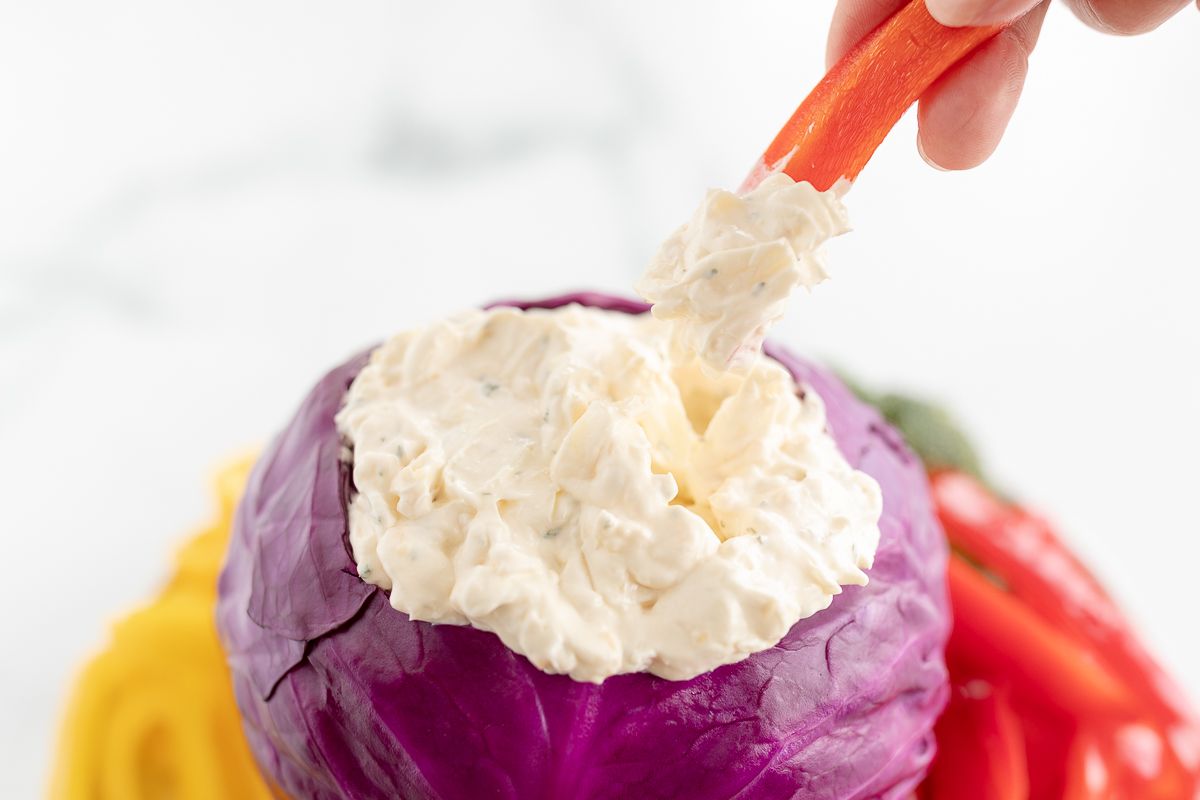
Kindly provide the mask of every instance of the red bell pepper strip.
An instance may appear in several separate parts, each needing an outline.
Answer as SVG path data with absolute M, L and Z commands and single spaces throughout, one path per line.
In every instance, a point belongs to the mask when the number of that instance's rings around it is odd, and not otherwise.
M 1114 797 L 1111 775 L 1108 764 L 1112 758 L 1104 753 L 1100 738 L 1094 732 L 1083 730 L 1074 739 L 1066 764 L 1063 797 L 1069 800 L 1107 800 Z
M 951 559 L 949 577 L 955 625 L 946 654 L 951 673 L 959 683 L 980 675 L 1009 688 L 1014 699 L 1025 698 L 1018 710 L 1028 738 L 1035 733 L 1048 741 L 1038 747 L 1063 751 L 1061 770 L 1030 763 L 1030 797 L 1163 799 L 1200 797 L 1200 724 L 1182 704 L 1181 695 L 1142 647 L 1116 607 L 1089 571 L 1070 553 L 1043 520 L 997 498 L 975 479 L 952 471 L 931 475 L 935 506 L 956 554 Z
M 1029 780 L 1025 740 L 1020 721 L 1003 688 L 977 679 L 954 687 L 948 707 L 937 723 L 935 731 L 938 743 L 938 753 L 918 796 L 923 800 L 938 798 L 971 798 L 975 800 L 1027 800 L 1029 796 Z
M 1002 580 L 1007 589 L 1049 622 L 1075 638 L 1090 640 L 1126 633 L 1126 627 L 1119 609 L 1093 575 L 1060 541 L 1046 521 L 1017 506 L 1003 502 L 977 480 L 954 471 L 942 471 L 931 475 L 931 487 L 942 523 L 951 542 Z
M 1131 708 L 1136 702 L 1126 687 L 1105 667 L 1075 645 L 1073 641 L 990 580 L 960 555 L 952 554 L 948 572 L 955 622 L 947 652 L 948 659 L 961 663 L 973 672 L 1010 685 L 1019 693 L 1036 698 L 1039 703 L 1076 715 L 1114 714 Z
M 964 57 L 999 32 L 1003 26 L 949 28 L 930 17 L 923 0 L 912 0 L 870 33 L 835 64 L 778 133 L 743 185 L 743 191 L 753 188 L 765 176 L 781 169 L 797 181 L 808 181 L 818 189 L 827 190 L 841 178 L 854 180 L 899 118 L 934 81 Z
M 1044 619 L 1069 636 L 1135 690 L 1144 711 L 1166 719 L 1186 718 L 1189 714 L 1175 699 L 1181 696 L 1141 644 L 1117 606 L 1090 571 L 1067 549 L 1045 520 L 1020 507 L 1000 500 L 975 479 L 947 470 L 931 475 L 931 486 L 940 519 L 953 546 L 983 565 L 1003 582 L 1007 590 Z
M 921 401 L 895 395 L 877 395 L 855 388 L 897 426 L 930 470 L 931 490 L 937 512 L 954 552 L 948 571 L 955 625 L 945 654 L 954 687 L 969 687 L 981 681 L 995 687 L 1019 722 L 1024 745 L 1028 800 L 1164 800 L 1200 798 L 1200 722 L 1142 645 L 1111 597 L 1044 519 L 996 495 L 983 481 L 979 460 L 951 416 Z M 972 775 L 995 782 L 997 722 L 977 707 L 965 714 L 957 693 L 938 728 L 939 752 L 919 796 L 926 800 L 948 800 L 976 796 L 982 789 L 964 792 Z M 1000 778 L 1002 792 L 1021 788 L 1008 778 Z

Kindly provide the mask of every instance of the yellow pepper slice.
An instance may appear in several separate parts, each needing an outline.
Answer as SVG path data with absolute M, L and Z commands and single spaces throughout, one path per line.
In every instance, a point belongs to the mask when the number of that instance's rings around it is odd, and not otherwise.
M 251 756 L 243 734 L 231 682 L 215 627 L 216 582 L 230 533 L 232 517 L 253 461 L 247 456 L 219 471 L 215 487 L 218 504 L 217 519 L 187 542 L 176 556 L 172 578 L 156 599 L 115 623 L 108 643 L 82 670 L 67 708 L 51 778 L 49 800 L 210 800 L 214 798 L 268 799 L 273 796 Z

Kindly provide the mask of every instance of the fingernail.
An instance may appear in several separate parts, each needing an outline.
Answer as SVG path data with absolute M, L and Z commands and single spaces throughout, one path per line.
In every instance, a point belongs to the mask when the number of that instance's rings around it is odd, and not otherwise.
M 916 145 L 919 153 L 923 160 L 930 166 L 939 171 L 947 172 L 948 170 L 932 159 L 926 152 L 919 133 L 918 133 Z
M 1022 16 L 1040 0 L 926 0 L 926 7 L 932 17 L 943 25 L 951 27 L 992 24 L 1008 22 Z
M 975 15 L 975 2 L 968 3 L 963 0 L 926 0 L 926 7 L 929 13 L 935 20 L 943 25 L 951 27 L 958 27 L 970 24 Z

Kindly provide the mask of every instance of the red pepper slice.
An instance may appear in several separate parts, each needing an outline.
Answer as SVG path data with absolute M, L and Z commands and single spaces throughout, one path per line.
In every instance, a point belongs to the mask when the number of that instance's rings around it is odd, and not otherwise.
M 1001 501 L 975 479 L 953 471 L 931 475 L 931 487 L 940 520 L 953 546 L 1002 580 L 1006 590 L 1057 630 L 1074 640 L 1093 659 L 1102 663 L 1137 696 L 1143 713 L 1162 720 L 1180 720 L 1184 715 L 1176 699 L 1180 695 L 1141 644 L 1112 599 L 1086 567 L 1067 548 L 1045 520 L 1020 507 Z
M 975 479 L 957 472 L 941 472 L 931 475 L 931 486 L 940 519 L 953 546 L 983 565 L 1002 580 L 1007 588 L 1046 620 L 1074 637 L 1085 640 L 1126 633 L 1126 626 L 1118 608 L 1093 575 L 1063 544 L 1046 521 L 1022 508 L 1001 501 Z
M 960 473 L 947 472 L 930 476 L 936 508 L 955 552 L 948 571 L 956 624 L 946 653 L 952 676 L 960 682 L 981 675 L 1012 690 L 1031 747 L 1030 770 L 1031 798 L 1135 798 L 1153 800 L 1200 796 L 1200 727 L 1164 674 L 1143 648 L 1106 592 L 1042 519 L 997 498 L 978 481 Z
M 806 98 L 777 135 L 743 184 L 743 191 L 754 187 L 764 176 L 781 169 L 795 180 L 809 182 L 819 189 L 828 189 L 842 177 L 853 181 L 906 109 L 943 73 L 1003 28 L 999 26 L 948 28 L 930 17 L 923 0 L 912 0 L 845 54 Z
M 1025 741 L 1019 717 L 1009 701 L 1006 690 L 979 678 L 954 687 L 948 707 L 937 723 L 935 731 L 938 743 L 938 751 L 919 795 L 924 800 L 1029 800 L 1029 780 Z
M 961 556 L 955 554 L 949 559 L 948 574 L 955 621 L 947 651 L 947 659 L 966 665 L 975 673 L 1003 679 L 1015 692 L 1030 697 L 1047 706 L 1081 716 L 1109 715 L 1130 709 L 1135 703 L 1126 686 L 1066 636 L 992 582 Z
M 1115 796 L 1109 764 L 1112 757 L 1105 753 L 1101 739 L 1090 731 L 1085 730 L 1075 737 L 1066 764 L 1063 796 L 1064 800 L 1107 800 Z

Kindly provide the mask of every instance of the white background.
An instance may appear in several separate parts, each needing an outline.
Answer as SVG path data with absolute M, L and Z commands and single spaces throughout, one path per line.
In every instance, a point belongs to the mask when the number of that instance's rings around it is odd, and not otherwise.
M 105 623 L 156 587 L 175 543 L 209 513 L 205 476 L 226 456 L 271 434 L 325 367 L 389 332 L 502 295 L 534 295 L 583 286 L 625 291 L 659 239 L 688 216 L 706 186 L 734 186 L 820 73 L 831 1 L 677 2 L 216 2 L 5 0 L 0 36 L 0 495 L 4 504 L 0 588 L 0 797 L 38 795 L 63 694 L 75 664 L 102 640 Z M 848 368 L 875 386 L 910 388 L 946 401 L 972 430 L 999 482 L 1050 514 L 1110 585 L 1169 667 L 1200 697 L 1200 642 L 1193 611 L 1200 603 L 1198 296 L 1200 292 L 1200 16 L 1193 7 L 1152 36 L 1127 41 L 1090 33 L 1059 6 L 1051 10 L 1022 106 L 1000 151 L 984 169 L 940 175 L 918 160 L 910 116 L 880 151 L 848 199 L 857 229 L 830 248 L 834 280 L 797 302 L 777 338 Z

